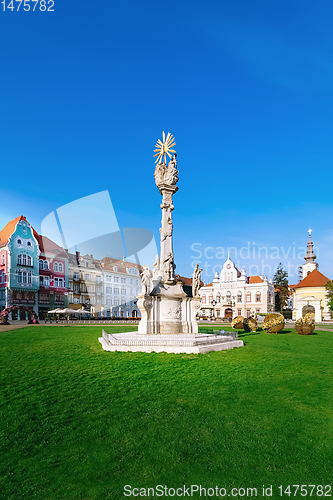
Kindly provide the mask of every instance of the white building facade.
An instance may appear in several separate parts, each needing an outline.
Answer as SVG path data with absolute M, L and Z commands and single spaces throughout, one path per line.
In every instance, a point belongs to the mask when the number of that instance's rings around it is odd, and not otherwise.
M 275 296 L 274 287 L 272 280 L 268 280 L 266 276 L 247 276 L 245 269 L 240 272 L 228 256 L 220 274 L 216 273 L 213 282 L 206 286 L 204 286 L 200 289 L 201 303 L 201 307 L 198 315 L 203 318 L 207 317 L 224 318 L 230 319 L 236 316 L 240 316 L 247 317 L 254 316 L 258 313 L 267 313 L 274 312 L 275 302 Z
M 125 261 L 121 261 L 107 257 L 101 260 L 104 276 L 104 300 L 105 298 L 104 313 L 105 317 L 109 317 L 113 316 L 120 317 L 139 317 L 140 313 L 137 307 L 137 297 L 141 292 L 141 279 L 140 274 L 142 269 L 140 265 Z

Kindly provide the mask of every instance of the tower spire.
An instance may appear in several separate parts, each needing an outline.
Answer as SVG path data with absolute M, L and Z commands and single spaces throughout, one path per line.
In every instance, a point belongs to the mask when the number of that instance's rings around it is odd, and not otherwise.
M 303 271 L 303 279 L 314 270 L 318 268 L 318 263 L 314 261 L 316 260 L 316 256 L 314 253 L 313 246 L 314 246 L 313 242 L 311 238 L 312 229 L 308 230 L 309 235 L 309 239 L 307 245 L 307 252 L 305 256 L 304 257 L 305 263 L 302 267 Z
M 313 251 L 313 242 L 311 238 L 312 229 L 310 229 L 308 230 L 309 234 L 309 239 L 307 245 L 307 253 L 304 258 L 307 264 L 309 263 L 314 264 L 315 262 L 316 256 Z

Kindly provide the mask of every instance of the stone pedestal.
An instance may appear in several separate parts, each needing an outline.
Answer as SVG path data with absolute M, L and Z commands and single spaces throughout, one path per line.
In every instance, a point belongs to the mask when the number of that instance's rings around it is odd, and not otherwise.
M 188 290 L 185 291 L 182 282 L 171 284 L 159 282 L 150 294 L 141 294 L 138 298 L 138 307 L 141 313 L 141 320 L 139 326 L 139 333 L 144 334 L 160 334 L 167 335 L 171 334 L 198 333 L 198 327 L 196 319 L 196 314 L 200 306 L 200 297 L 192 297 Z

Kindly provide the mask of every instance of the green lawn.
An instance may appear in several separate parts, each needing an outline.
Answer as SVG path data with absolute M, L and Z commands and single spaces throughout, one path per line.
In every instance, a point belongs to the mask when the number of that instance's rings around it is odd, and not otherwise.
M 243 348 L 202 355 L 187 355 L 104 352 L 98 341 L 102 327 L 90 326 L 41 326 L 0 333 L 0 498 L 4 500 L 96 500 L 135 498 L 124 496 L 124 486 L 141 487 L 199 485 L 206 487 L 258 487 L 258 496 L 262 496 L 262 485 L 275 485 L 273 498 L 279 498 L 277 486 L 292 484 L 333 485 L 333 332 L 320 332 L 312 336 L 298 336 L 294 330 L 286 329 L 284 334 L 249 333 L 240 335 L 246 344 Z M 104 326 L 107 331 L 128 331 L 130 326 Z M 204 326 L 201 331 L 211 331 L 215 328 Z

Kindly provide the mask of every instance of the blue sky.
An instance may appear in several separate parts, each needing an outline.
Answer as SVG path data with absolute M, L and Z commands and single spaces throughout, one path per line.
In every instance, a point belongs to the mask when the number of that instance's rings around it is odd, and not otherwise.
M 160 196 L 154 183 L 152 150 L 163 129 L 176 137 L 179 174 L 179 191 L 174 198 L 174 247 L 177 272 L 190 276 L 195 259 L 207 266 L 202 276 L 210 282 L 213 267 L 223 263 L 220 248 L 236 247 L 231 256 L 240 267 L 253 265 L 251 272 L 271 275 L 279 261 L 292 266 L 290 282 L 296 282 L 295 270 L 303 261 L 292 248 L 305 247 L 311 225 L 321 271 L 333 278 L 332 175 L 333 147 L 333 33 L 331 28 L 333 5 L 330 1 L 227 1 L 136 2 L 55 0 L 54 12 L 0 11 L 1 71 L 0 225 L 23 213 L 39 231 L 42 220 L 54 210 L 79 198 L 108 190 L 120 227 L 141 227 L 152 231 L 158 241 L 160 222 Z M 239 251 L 250 244 L 252 251 L 251 258 L 239 258 Z M 268 248 L 268 258 L 258 257 L 258 246 Z M 201 258 L 192 248 L 203 251 Z

